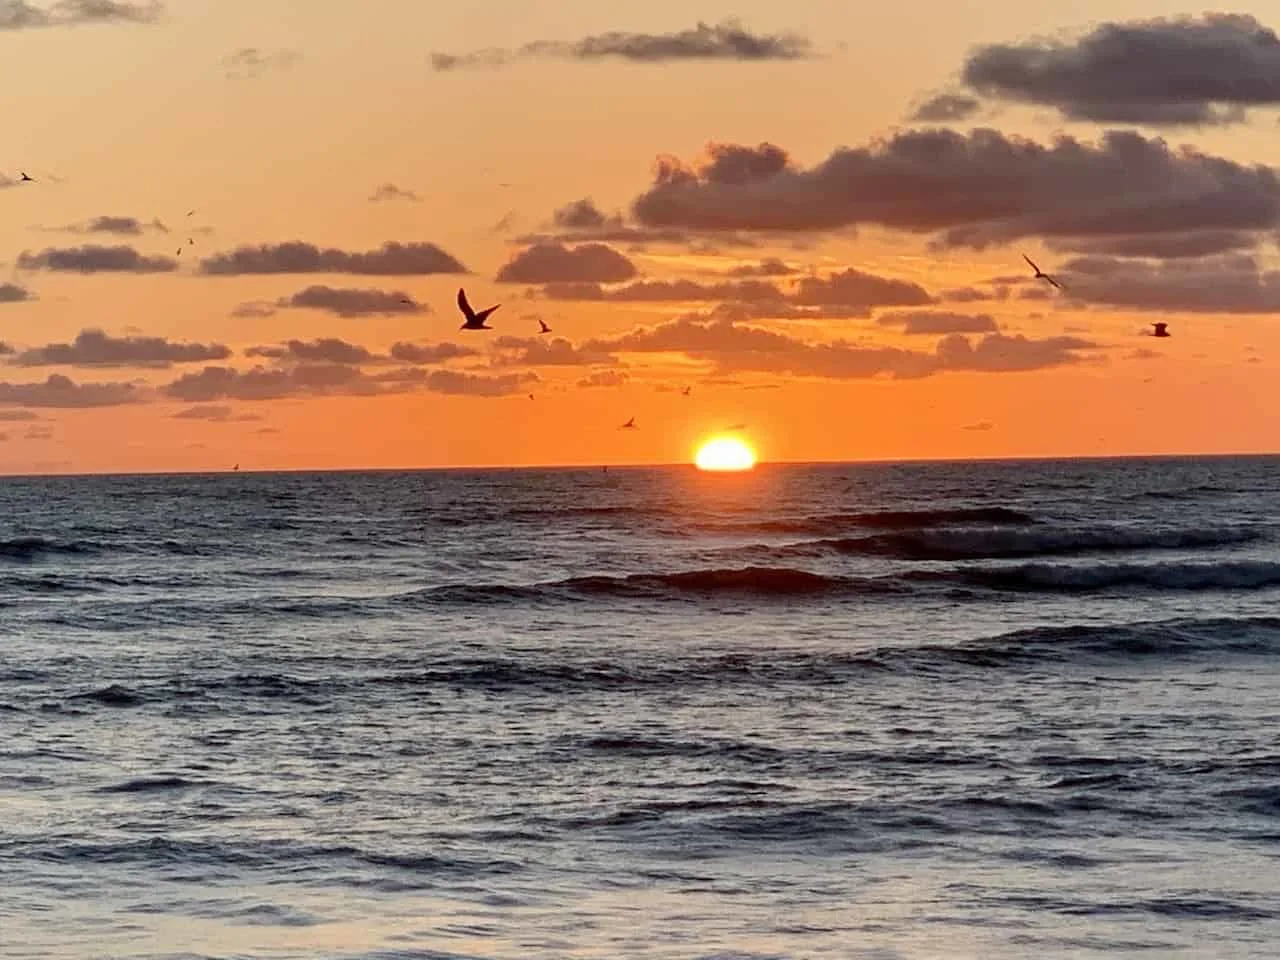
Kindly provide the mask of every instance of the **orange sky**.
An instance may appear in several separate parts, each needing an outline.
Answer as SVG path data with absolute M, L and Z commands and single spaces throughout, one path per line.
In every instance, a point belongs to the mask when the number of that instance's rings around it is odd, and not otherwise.
M 1239 106 L 1159 80 L 1165 42 L 1181 30 L 1140 26 L 1168 11 L 1156 3 L 1085 3 L 1045 10 L 1007 2 L 842 8 L 825 0 L 688 5 L 659 0 L 628 10 L 577 0 L 502 0 L 441 10 L 409 0 L 243 4 L 172 0 L 157 8 L 117 0 L 116 22 L 95 22 L 84 0 L 32 1 L 48 22 L 22 25 L 0 16 L 0 51 L 15 81 L 0 91 L 7 146 L 0 174 L 37 180 L 2 188 L 0 308 L 0 470 L 7 473 L 495 465 L 687 462 L 700 440 L 739 424 L 765 461 L 1272 451 L 1277 449 L 1280 275 L 1273 276 L 1280 192 L 1260 167 L 1275 156 L 1277 102 L 1255 95 L 1242 122 L 1182 122 L 1181 108 Z M 962 72 L 985 47 L 1057 38 L 1065 64 L 1101 23 L 1127 24 L 1150 38 L 1137 71 L 1156 84 L 1134 108 L 1097 65 L 1026 83 L 1006 72 L 982 89 Z M 338 250 L 320 268 L 266 273 L 210 274 L 207 260 L 243 247 L 292 243 Z M 1280 90 L 1280 56 L 1244 22 L 1186 33 L 1241 62 Z M 692 29 L 736 17 L 754 39 L 778 39 L 789 55 L 689 54 Z M 727 295 L 619 300 L 638 281 L 693 281 L 699 288 L 743 280 L 777 288 L 745 309 Z M 387 243 L 435 245 L 468 273 L 422 273 L 431 250 L 378 274 L 358 266 Z M 971 130 L 1050 151 L 1061 134 L 1084 146 L 1000 173 L 1001 151 L 985 152 Z M 940 92 L 977 97 L 977 112 L 945 120 L 912 120 L 916 107 Z M 318 285 L 309 303 L 380 290 L 391 312 L 277 304 Z M 945 130 L 960 136 L 973 167 L 958 174 L 958 158 L 891 138 Z M 462 332 L 454 295 L 462 284 L 477 307 L 501 303 L 487 332 Z M 584 199 L 620 223 L 567 231 L 553 214 Z M 821 165 L 842 147 L 896 171 L 888 180 Z M 838 277 L 850 269 L 884 282 L 864 305 L 840 300 Z M 1063 280 L 1069 291 L 1041 300 L 1022 258 L 1023 251 Z M 1137 236 L 1148 247 L 1099 273 L 1080 258 L 1114 255 L 1104 244 Z M 553 280 L 598 281 L 606 302 L 558 299 Z M 708 143 L 742 147 L 727 163 L 724 183 L 706 166 Z M 527 253 L 532 233 L 562 245 L 552 266 Z M 660 154 L 683 164 L 669 191 L 654 183 Z M 1152 249 L 1204 241 L 1206 256 L 1161 258 Z M 730 275 L 776 258 L 792 272 L 751 278 Z M 105 269 L 133 256 L 159 259 L 155 270 Z M 387 359 L 395 343 L 425 348 L 421 360 Z M 768 170 L 764 142 L 786 150 L 786 168 Z M 1155 319 L 1170 323 L 1169 340 L 1139 335 Z M 443 343 L 472 349 L 449 360 L 427 355 Z M 1072 168 L 1081 151 L 1097 153 L 1087 177 Z M 522 355 L 529 348 L 562 353 L 567 364 Z M 1108 96 L 1088 100 L 1088 79 L 1100 77 Z M 432 53 L 463 58 L 450 69 L 434 69 Z M 906 334 L 907 312 L 935 333 Z M 1261 5 L 1236 9 L 1275 26 Z M 961 325 L 945 344 L 942 314 Z M 511 261 L 522 282 L 496 279 Z M 954 360 L 959 347 L 991 361 Z M 400 293 L 425 307 L 404 313 Z M 333 350 L 366 351 L 351 364 Z M 536 314 L 554 329 L 539 339 Z M 502 336 L 536 342 L 503 348 Z M 961 287 L 989 299 L 956 299 Z

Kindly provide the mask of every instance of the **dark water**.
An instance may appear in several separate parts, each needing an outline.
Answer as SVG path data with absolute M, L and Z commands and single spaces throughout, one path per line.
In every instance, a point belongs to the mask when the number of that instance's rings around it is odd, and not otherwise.
M 1280 934 L 1280 459 L 766 468 L 738 477 L 660 470 L 27 479 L 0 481 L 0 958 L 769 958 L 1276 957 Z

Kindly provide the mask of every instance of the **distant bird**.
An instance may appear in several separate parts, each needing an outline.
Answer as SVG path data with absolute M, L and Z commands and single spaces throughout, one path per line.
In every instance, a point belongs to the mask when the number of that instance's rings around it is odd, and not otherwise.
M 534 396 L 531 392 L 529 395 L 528 393 L 528 397 L 530 400 L 534 400 Z
M 187 242 L 188 246 L 193 246 L 194 244 L 194 239 L 190 238 L 189 238 Z
M 175 256 L 181 256 L 183 249 L 182 247 L 178 247 L 175 252 Z
M 21 172 L 20 182 L 35 182 L 33 178 L 28 175 L 25 171 Z
M 467 300 L 464 289 L 460 287 L 457 297 L 457 304 L 467 321 L 458 329 L 467 330 L 494 329 L 485 324 L 484 320 L 501 305 L 496 305 L 479 312 L 474 311 Z
M 1165 322 L 1155 322 L 1151 324 L 1154 329 L 1151 335 L 1158 338 L 1167 338 L 1171 336 L 1167 329 L 1168 324 Z
M 638 429 L 638 428 L 635 422 L 635 418 L 634 416 L 627 421 L 618 429 Z
M 547 334 L 552 332 L 550 327 L 540 318 L 536 318 L 540 326 L 540 334 Z
M 691 396 L 691 386 L 685 386 L 681 392 L 683 396 Z
M 190 210 L 186 213 L 186 217 L 190 217 L 193 216 L 196 211 L 193 209 L 191 210 Z
M 233 470 L 234 471 L 238 471 L 240 470 L 240 466 L 238 463 L 234 465 Z
M 1035 270 L 1034 279 L 1043 279 L 1057 289 L 1062 290 L 1061 285 L 1051 276 L 1043 272 L 1030 258 L 1023 254 L 1024 260 Z

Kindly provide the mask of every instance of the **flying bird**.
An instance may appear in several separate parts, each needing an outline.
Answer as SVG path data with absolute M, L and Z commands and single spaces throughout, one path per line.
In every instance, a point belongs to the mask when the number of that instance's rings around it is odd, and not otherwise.
M 635 422 L 635 417 L 633 416 L 625 423 L 621 425 L 619 429 L 638 429 L 638 428 Z
M 1023 254 L 1024 260 L 1035 270 L 1034 279 L 1043 279 L 1057 289 L 1062 290 L 1061 285 L 1051 276 L 1043 272 L 1030 258 Z
M 1151 324 L 1154 329 L 1151 335 L 1158 338 L 1167 338 L 1171 336 L 1167 329 L 1168 325 L 1166 322 L 1155 322 Z
M 540 326 L 540 334 L 547 334 L 552 332 L 550 327 L 540 318 L 536 318 Z
M 494 329 L 485 324 L 485 319 L 501 305 L 496 305 L 478 312 L 474 311 L 466 297 L 464 289 L 460 287 L 457 297 L 457 304 L 467 321 L 458 329 L 465 330 Z
M 682 389 L 681 394 L 686 397 L 691 395 L 691 386 L 687 386 Z
M 25 171 L 21 172 L 20 182 L 35 182 L 33 178 L 28 175 Z

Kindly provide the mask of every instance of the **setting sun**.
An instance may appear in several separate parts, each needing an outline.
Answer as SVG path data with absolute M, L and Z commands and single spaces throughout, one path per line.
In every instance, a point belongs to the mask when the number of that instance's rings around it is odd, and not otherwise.
M 752 469 L 756 461 L 755 453 L 746 443 L 739 439 L 731 437 L 718 437 L 710 440 L 701 446 L 695 455 L 695 464 L 700 470 L 717 471 L 736 471 Z

